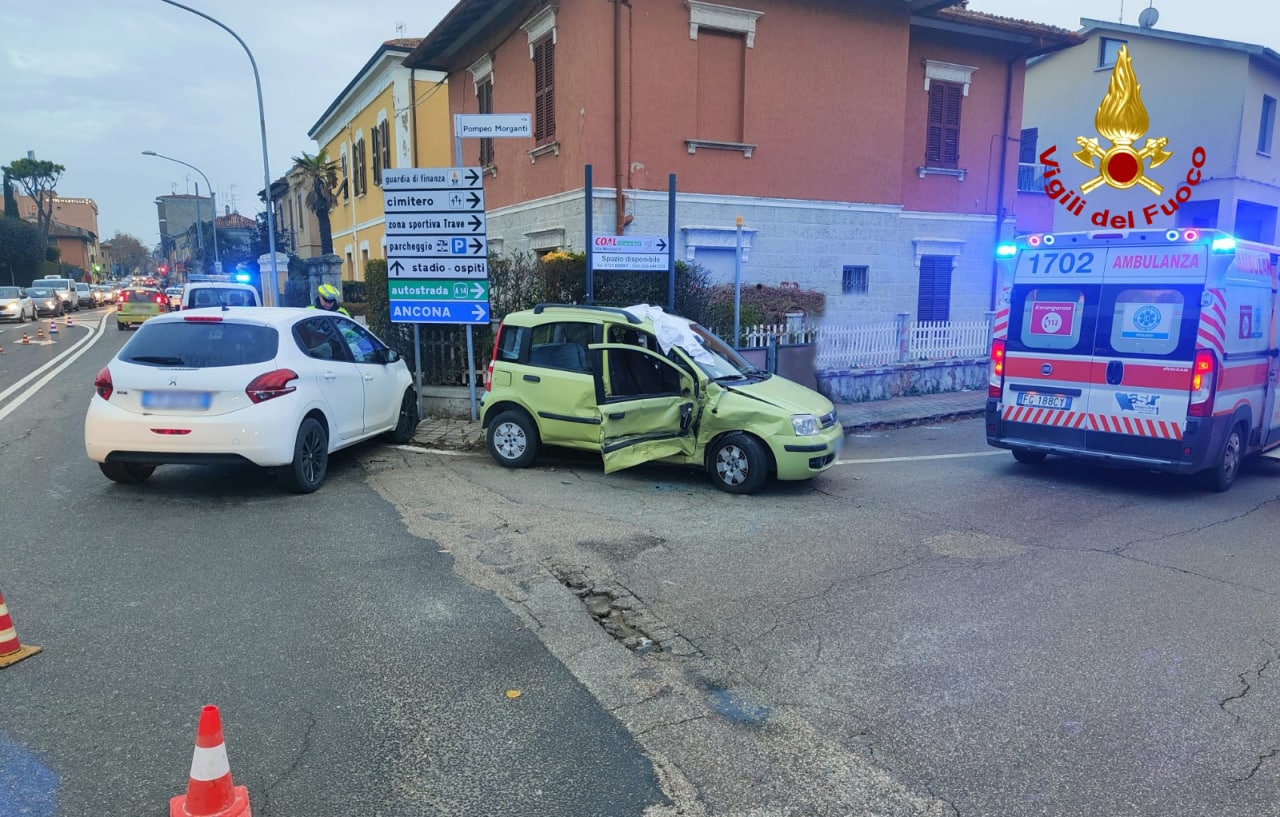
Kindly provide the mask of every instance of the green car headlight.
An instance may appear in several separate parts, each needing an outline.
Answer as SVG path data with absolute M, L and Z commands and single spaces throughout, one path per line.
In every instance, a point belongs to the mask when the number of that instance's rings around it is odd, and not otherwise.
M 794 431 L 797 436 L 810 436 L 818 434 L 820 430 L 818 419 L 813 414 L 796 414 L 791 416 Z

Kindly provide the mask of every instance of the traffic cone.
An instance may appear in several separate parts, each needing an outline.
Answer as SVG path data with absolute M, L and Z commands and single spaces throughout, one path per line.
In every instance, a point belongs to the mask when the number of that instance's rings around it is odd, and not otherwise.
M 73 324 L 72 316 L 69 313 L 65 318 L 65 326 L 70 328 Z
M 25 331 L 22 336 L 21 344 L 26 345 L 30 345 L 30 339 L 27 333 Z
M 42 339 L 45 337 L 44 332 L 44 326 L 39 326 L 37 330 L 37 339 Z
M 40 652 L 42 647 L 31 645 L 23 646 L 18 638 L 2 594 L 0 592 L 0 669 L 8 666 Z
M 170 803 L 170 817 L 251 817 L 249 798 L 246 786 L 234 786 L 226 752 L 218 707 L 210 705 L 202 707 L 186 795 L 172 797 Z
M 50 322 L 49 333 L 50 337 L 58 333 L 58 330 L 56 322 L 51 320 Z

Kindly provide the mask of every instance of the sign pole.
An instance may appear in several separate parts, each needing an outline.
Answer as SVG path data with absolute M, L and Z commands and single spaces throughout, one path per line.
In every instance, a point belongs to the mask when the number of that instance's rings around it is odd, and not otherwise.
M 668 234 L 667 238 L 668 248 L 668 311 L 675 313 L 675 262 L 676 188 L 676 174 L 672 173 L 669 177 L 668 206 Z
M 473 422 L 478 420 L 477 399 L 475 377 L 475 362 L 472 324 L 468 323 L 465 328 L 467 349 L 467 377 L 469 385 L 469 391 L 471 418 Z M 455 165 L 459 167 L 463 166 L 462 143 L 459 115 L 455 114 L 454 128 L 455 136 Z
M 585 232 L 587 248 L 586 253 L 586 303 L 589 305 L 593 304 L 594 276 L 593 251 L 594 247 L 593 239 L 592 165 L 587 163 L 584 167 L 585 173 L 584 209 L 585 213 Z
M 736 219 L 736 233 L 734 306 L 733 315 L 733 338 L 731 342 L 732 348 L 737 349 L 740 344 L 740 305 L 742 261 L 742 235 L 743 219 L 739 215 Z

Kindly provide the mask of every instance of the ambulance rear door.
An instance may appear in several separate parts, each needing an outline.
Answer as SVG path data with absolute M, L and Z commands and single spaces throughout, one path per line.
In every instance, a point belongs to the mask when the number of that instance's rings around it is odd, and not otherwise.
M 1103 276 L 1093 337 L 1094 350 L 1087 404 L 1090 448 L 1114 453 L 1170 460 L 1182 459 L 1181 438 L 1186 427 L 1192 370 L 1205 291 L 1209 248 L 1203 243 L 1177 241 L 1150 245 L 1123 244 L 1107 246 L 1099 255 Z

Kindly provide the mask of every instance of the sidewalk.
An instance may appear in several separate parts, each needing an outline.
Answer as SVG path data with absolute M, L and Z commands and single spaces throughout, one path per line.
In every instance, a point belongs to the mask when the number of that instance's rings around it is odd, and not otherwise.
M 850 404 L 836 404 L 841 423 L 846 433 L 869 428 L 891 428 L 938 420 L 980 416 L 985 409 L 986 392 L 974 390 L 970 391 L 899 397 L 893 399 Z M 479 423 L 465 419 L 442 417 L 424 417 L 411 444 L 428 448 L 455 450 L 481 450 L 484 446 L 483 434 Z

